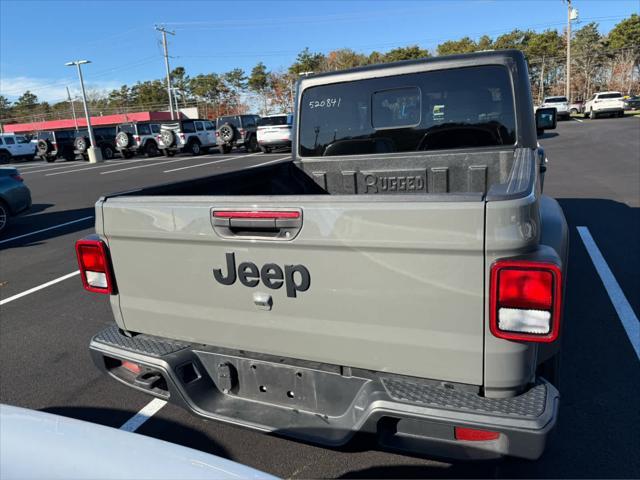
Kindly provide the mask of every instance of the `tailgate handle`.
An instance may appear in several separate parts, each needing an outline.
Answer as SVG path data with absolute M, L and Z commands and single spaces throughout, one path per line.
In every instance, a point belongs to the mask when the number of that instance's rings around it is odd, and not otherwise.
M 276 240 L 291 240 L 298 234 L 302 226 L 302 212 L 298 209 L 293 210 L 271 210 L 267 211 L 247 210 L 214 210 L 212 213 L 213 227 L 217 234 L 224 238 L 262 238 Z

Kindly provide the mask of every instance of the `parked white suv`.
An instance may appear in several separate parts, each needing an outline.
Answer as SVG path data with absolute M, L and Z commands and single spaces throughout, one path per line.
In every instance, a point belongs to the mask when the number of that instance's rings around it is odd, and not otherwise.
M 158 137 L 158 146 L 165 156 L 172 156 L 179 152 L 187 152 L 196 155 L 206 152 L 211 148 L 217 146 L 215 125 L 210 120 L 202 119 L 191 119 L 187 120 L 181 120 L 175 123 L 166 124 L 162 125 Z
M 133 122 L 131 123 L 120 124 L 117 128 L 118 132 L 115 138 L 116 147 L 124 158 L 130 158 L 139 153 L 143 153 L 148 157 L 152 157 L 159 154 L 158 143 L 157 137 L 160 133 L 160 124 L 143 122 L 137 123 Z
M 289 114 L 279 114 L 262 117 L 258 122 L 257 133 L 257 139 L 259 147 L 264 153 L 268 153 L 275 148 L 291 148 L 291 139 L 293 115 Z
M 7 163 L 13 160 L 19 160 L 34 159 L 36 152 L 36 144 L 32 142 L 23 135 L 18 135 L 11 133 L 0 134 L 0 164 Z
M 540 108 L 556 108 L 557 114 L 558 119 L 562 118 L 567 119 L 570 117 L 570 110 L 568 101 L 565 96 L 555 96 L 553 97 L 545 97 L 543 102 Z
M 623 96 L 620 92 L 612 91 L 595 93 L 586 103 L 584 109 L 584 117 L 594 119 L 603 114 L 609 114 L 616 115 L 620 117 L 624 116 L 624 111 L 625 105 Z

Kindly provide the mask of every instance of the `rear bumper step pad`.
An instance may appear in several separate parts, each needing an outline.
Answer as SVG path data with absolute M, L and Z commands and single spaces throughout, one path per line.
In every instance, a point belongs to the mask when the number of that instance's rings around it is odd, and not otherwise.
M 168 400 L 204 417 L 330 446 L 339 446 L 349 441 L 356 433 L 373 437 L 385 448 L 459 459 L 488 459 L 507 455 L 535 459 L 542 454 L 548 433 L 553 427 L 557 418 L 559 395 L 557 390 L 543 379 L 519 396 L 502 399 L 480 397 L 471 386 L 459 386 L 379 372 L 372 372 L 218 348 L 141 334 L 129 338 L 114 325 L 98 333 L 91 341 L 90 350 L 97 366 L 116 379 L 134 388 Z M 500 432 L 498 440 L 482 441 L 456 441 L 453 431 L 456 426 Z M 161 378 L 149 388 L 139 378 L 157 375 Z

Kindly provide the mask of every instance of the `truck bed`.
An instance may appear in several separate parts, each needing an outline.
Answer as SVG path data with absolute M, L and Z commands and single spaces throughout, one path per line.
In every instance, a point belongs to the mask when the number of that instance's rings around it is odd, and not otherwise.
M 387 156 L 324 157 L 249 169 L 182 182 L 162 185 L 124 193 L 128 196 L 228 196 L 315 195 L 408 195 L 449 194 L 447 199 L 479 201 L 491 188 L 504 189 L 515 174 L 514 165 L 521 165 L 521 161 L 530 151 L 510 148 L 498 150 L 439 153 L 391 154 Z

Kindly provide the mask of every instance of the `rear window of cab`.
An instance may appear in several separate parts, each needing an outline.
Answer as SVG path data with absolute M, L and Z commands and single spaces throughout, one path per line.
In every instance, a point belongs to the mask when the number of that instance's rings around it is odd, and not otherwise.
M 514 145 L 516 140 L 516 121 L 511 79 L 506 67 L 497 65 L 459 68 L 375 78 L 310 87 L 304 90 L 300 105 L 299 152 L 301 156 L 323 156 L 368 154 Z

